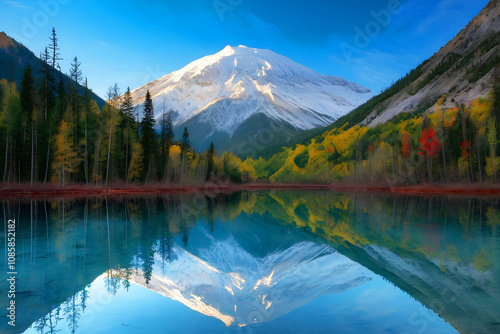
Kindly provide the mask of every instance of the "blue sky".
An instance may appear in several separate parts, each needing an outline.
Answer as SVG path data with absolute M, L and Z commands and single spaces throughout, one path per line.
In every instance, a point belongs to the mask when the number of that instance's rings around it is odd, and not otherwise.
M 361 84 L 377 92 L 386 87 L 436 52 L 452 38 L 487 4 L 488 0 L 362 0 L 358 1 L 248 0 L 152 0 L 148 1 L 116 0 L 105 1 L 51 0 L 24 1 L 0 0 L 0 30 L 21 42 L 37 54 L 47 45 L 52 26 L 57 30 L 62 55 L 61 68 L 68 73 L 71 60 L 77 55 L 90 87 L 103 97 L 108 87 L 117 82 L 123 92 L 128 85 L 133 89 L 180 68 L 201 57 L 218 52 L 227 45 L 241 45 L 272 50 L 325 75 L 336 75 Z

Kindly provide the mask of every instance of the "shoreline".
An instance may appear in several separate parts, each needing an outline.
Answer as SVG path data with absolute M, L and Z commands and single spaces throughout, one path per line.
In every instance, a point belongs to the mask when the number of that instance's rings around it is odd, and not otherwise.
M 110 196 L 149 196 L 197 192 L 206 193 L 227 193 L 237 191 L 287 190 L 326 190 L 344 192 L 357 192 L 384 193 L 404 195 L 451 195 L 474 196 L 479 195 L 500 197 L 500 185 L 471 184 L 431 184 L 400 186 L 392 186 L 385 184 L 349 184 L 345 183 L 325 184 L 286 184 L 256 183 L 240 185 L 234 184 L 214 184 L 210 183 L 194 185 L 162 184 L 141 185 L 137 184 L 117 184 L 106 187 L 102 186 L 73 184 L 65 186 L 52 184 L 36 184 L 32 186 L 28 184 L 11 184 L 0 184 L 0 199 L 47 199 L 68 198 L 72 199 L 89 197 Z

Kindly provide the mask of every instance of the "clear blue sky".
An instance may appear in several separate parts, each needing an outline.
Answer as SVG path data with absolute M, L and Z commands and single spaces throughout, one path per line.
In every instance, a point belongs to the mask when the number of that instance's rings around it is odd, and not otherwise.
M 429 57 L 454 36 L 487 4 L 488 0 L 362 0 L 358 1 L 246 0 L 150 0 L 146 1 L 116 0 L 44 0 L 30 1 L 0 0 L 0 30 L 17 39 L 37 54 L 47 45 L 52 26 L 56 28 L 63 58 L 61 65 L 63 71 L 68 73 L 71 60 L 77 55 L 90 86 L 98 94 L 104 97 L 107 87 L 117 82 L 123 92 L 128 85 L 133 89 L 182 67 L 194 60 L 219 51 L 227 45 L 241 45 L 272 50 L 326 75 L 336 75 L 364 85 L 376 93 Z M 372 13 L 390 14 L 377 16 Z

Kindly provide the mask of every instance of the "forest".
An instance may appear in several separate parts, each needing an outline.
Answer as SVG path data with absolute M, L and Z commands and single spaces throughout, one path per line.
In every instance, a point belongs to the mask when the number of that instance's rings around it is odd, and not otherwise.
M 56 32 L 54 28 L 47 46 L 39 56 L 43 65 L 40 73 L 33 73 L 29 64 L 26 68 L 19 87 L 5 79 L 0 80 L 0 176 L 5 183 L 45 183 L 106 185 L 120 183 L 177 183 L 184 184 L 210 182 L 219 183 L 275 182 L 314 183 L 350 182 L 377 183 L 382 182 L 393 185 L 432 183 L 472 183 L 497 182 L 500 165 L 499 127 L 500 115 L 500 85 L 498 80 L 489 96 L 476 98 L 469 106 L 455 104 L 454 108 L 445 109 L 441 107 L 448 98 L 446 94 L 432 103 L 398 115 L 388 122 L 374 127 L 361 126 L 354 112 L 341 119 L 314 138 L 294 146 L 281 148 L 263 158 L 239 157 L 230 152 L 217 152 L 213 144 L 201 151 L 191 146 L 189 139 L 189 128 L 184 128 L 182 138 L 174 138 L 172 118 L 167 106 L 160 112 L 154 110 L 151 95 L 147 92 L 143 106 L 135 106 L 129 88 L 123 94 L 116 83 L 109 87 L 104 106 L 99 107 L 83 73 L 78 57 L 74 57 L 69 70 L 70 81 L 63 79 L 59 71 L 61 56 Z M 378 101 L 391 92 L 390 87 L 372 100 Z M 420 73 L 418 68 L 407 75 L 412 77 Z M 155 120 L 155 115 L 161 114 L 160 121 Z M 428 111 L 429 106 L 435 106 L 435 110 Z M 401 80 L 394 85 L 401 85 Z
M 255 176 L 260 179 L 268 179 L 272 182 L 283 182 L 288 181 L 301 182 L 329 183 L 338 181 L 371 183 L 382 182 L 393 185 L 432 183 L 470 183 L 497 182 L 500 165 L 498 122 L 500 115 L 498 99 L 499 87 L 498 82 L 494 91 L 484 98 L 479 97 L 473 101 L 469 107 L 462 105 L 442 110 L 441 105 L 448 98 L 446 94 L 437 100 L 435 110 L 430 113 L 424 113 L 425 109 L 421 108 L 414 111 L 401 113 L 388 122 L 374 127 L 346 123 L 327 131 L 304 143 L 288 148 L 284 148 L 267 159 L 251 160 L 247 163 L 255 168 Z
M 151 96 L 147 95 L 142 120 L 135 111 L 129 88 L 123 95 L 116 84 L 109 88 L 104 105 L 100 109 L 83 75 L 78 57 L 74 57 L 69 72 L 70 82 L 65 81 L 59 71 L 61 56 L 56 32 L 53 28 L 49 44 L 39 56 L 43 65 L 41 73 L 33 73 L 29 64 L 26 68 L 19 87 L 5 79 L 0 80 L 0 133 L 2 162 L 0 172 L 3 182 L 36 183 L 86 184 L 107 185 L 111 182 L 163 182 L 180 183 L 203 182 L 208 180 L 242 182 L 242 174 L 236 171 L 236 163 L 241 161 L 228 152 L 216 157 L 213 144 L 202 152 L 195 152 L 189 142 L 189 133 L 186 127 L 181 138 L 174 138 L 171 115 L 163 110 L 161 121 L 157 125 Z M 40 76 L 42 80 L 34 80 Z

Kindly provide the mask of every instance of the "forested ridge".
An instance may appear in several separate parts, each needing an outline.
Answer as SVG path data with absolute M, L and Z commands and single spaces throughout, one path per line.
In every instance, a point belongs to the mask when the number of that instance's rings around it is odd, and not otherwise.
M 384 182 L 394 185 L 400 184 L 441 183 L 468 183 L 497 182 L 500 165 L 498 122 L 500 112 L 498 100 L 499 86 L 497 82 L 494 91 L 484 98 L 479 97 L 473 101 L 469 107 L 462 105 L 443 110 L 440 105 L 449 97 L 445 94 L 437 102 L 434 112 L 424 113 L 422 109 L 417 109 L 413 112 L 401 113 L 390 121 L 375 127 L 347 123 L 329 130 L 305 143 L 282 149 L 269 158 L 249 161 L 249 165 L 254 166 L 257 177 L 275 182 L 307 182 L 328 183 L 342 180 L 348 182 Z
M 55 29 L 53 29 L 47 46 L 40 55 L 41 67 L 35 74 L 29 63 L 25 68 L 20 84 L 4 79 L 0 80 L 0 176 L 3 182 L 81 184 L 107 185 L 115 182 L 136 183 L 270 182 L 294 182 L 327 183 L 340 181 L 351 182 L 385 182 L 393 184 L 497 182 L 500 163 L 499 136 L 498 128 L 500 119 L 498 67 L 494 68 L 496 81 L 493 91 L 487 96 L 475 99 L 470 106 L 456 104 L 452 109 L 441 107 L 448 97 L 447 93 L 439 98 L 433 111 L 428 111 L 426 106 L 407 113 L 401 113 L 388 122 L 374 127 L 359 124 L 383 99 L 404 88 L 413 78 L 422 74 L 421 65 L 379 95 L 336 122 L 311 140 L 293 146 L 277 149 L 265 158 L 243 160 L 229 152 L 218 154 L 213 144 L 201 151 L 190 144 L 189 131 L 197 130 L 185 128 L 180 138 L 174 138 L 172 116 L 165 105 L 160 112 L 160 121 L 156 120 L 151 96 L 148 91 L 143 105 L 135 107 L 129 88 L 123 94 L 115 83 L 108 90 L 105 103 L 100 107 L 87 83 L 78 57 L 73 57 L 68 76 L 72 80 L 63 80 L 60 70 L 61 53 Z

